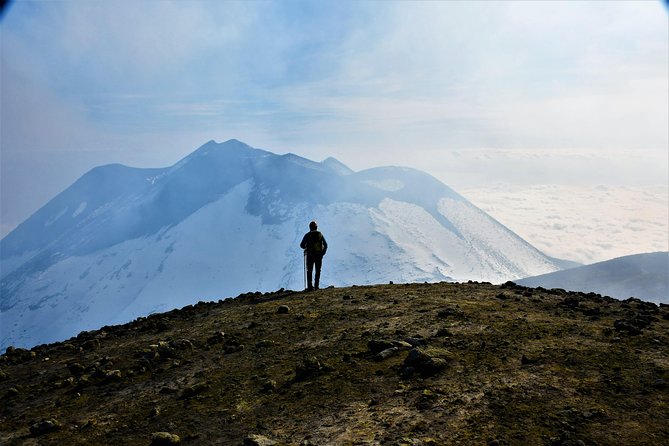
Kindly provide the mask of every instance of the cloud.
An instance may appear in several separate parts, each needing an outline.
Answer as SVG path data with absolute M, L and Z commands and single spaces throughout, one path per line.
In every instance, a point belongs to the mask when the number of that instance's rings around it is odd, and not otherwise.
M 664 150 L 668 143 L 667 32 L 666 22 L 652 4 L 640 9 L 635 5 L 611 3 L 592 5 L 540 2 L 493 3 L 485 5 L 438 2 L 414 4 L 410 9 L 398 3 L 369 26 L 367 30 L 354 33 L 346 46 L 337 72 L 321 84 L 312 85 L 299 104 L 311 104 L 316 115 L 326 107 L 327 115 L 346 118 L 342 125 L 358 122 L 380 137 L 379 145 L 404 148 L 407 133 L 416 145 L 433 148 L 474 147 L 574 147 L 612 149 L 643 147 Z M 291 108 L 291 98 L 301 97 L 290 92 L 285 103 Z M 387 135 L 390 125 L 396 130 Z
M 31 68 L 57 94 L 79 104 L 89 117 L 116 132 L 163 131 L 197 127 L 205 132 L 226 125 L 231 133 L 249 127 L 262 134 L 275 134 L 275 141 L 310 148 L 331 141 L 330 146 L 345 151 L 348 144 L 369 149 L 403 150 L 408 142 L 421 147 L 576 147 L 629 148 L 635 145 L 664 148 L 667 144 L 667 28 L 657 5 L 619 2 L 596 3 L 507 2 L 493 3 L 440 2 L 388 3 L 339 2 L 324 6 L 306 2 L 175 2 L 146 0 L 119 5 L 102 2 L 54 2 L 16 5 L 7 17 L 10 54 L 15 41 L 21 41 L 25 58 L 36 61 Z
M 467 198 L 517 233 L 539 249 L 550 255 L 587 264 L 631 254 L 669 250 L 667 235 L 669 231 L 669 196 L 666 187 L 650 186 L 640 187 L 610 186 L 605 189 L 563 185 L 543 185 L 521 186 L 510 184 L 502 185 L 472 188 L 461 191 Z

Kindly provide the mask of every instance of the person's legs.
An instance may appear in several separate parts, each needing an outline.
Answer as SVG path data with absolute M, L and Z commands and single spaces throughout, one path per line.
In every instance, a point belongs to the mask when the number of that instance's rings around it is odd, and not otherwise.
M 308 290 L 312 290 L 313 289 L 312 282 L 312 272 L 314 267 L 315 259 L 311 256 L 307 255 L 307 276 Z M 318 286 L 318 271 L 317 269 L 316 282 L 316 286 Z
M 317 256 L 314 260 L 315 265 L 316 269 L 315 274 L 315 281 L 314 286 L 315 284 L 315 289 L 319 289 L 319 283 L 321 270 L 322 262 L 322 256 Z

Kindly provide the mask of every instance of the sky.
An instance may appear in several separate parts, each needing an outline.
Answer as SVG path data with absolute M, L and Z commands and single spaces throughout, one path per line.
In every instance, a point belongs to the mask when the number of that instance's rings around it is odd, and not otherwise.
M 575 201 L 585 209 L 598 209 L 598 218 L 621 218 L 596 191 L 621 192 L 633 202 L 648 193 L 656 200 L 642 210 L 629 208 L 627 216 L 644 215 L 643 230 L 625 232 L 607 248 L 594 249 L 571 257 L 584 263 L 636 250 L 669 250 L 669 204 L 665 206 L 669 179 L 669 29 L 666 5 L 660 1 L 459 2 L 455 1 L 193 1 L 141 0 L 133 1 L 12 1 L 0 17 L 0 237 L 6 234 L 88 170 L 100 164 L 117 163 L 140 167 L 168 167 L 209 140 L 223 141 L 234 138 L 275 153 L 291 152 L 318 161 L 332 155 L 355 170 L 384 165 L 410 166 L 427 171 L 465 196 L 513 229 L 525 225 L 520 234 L 550 254 L 568 255 L 597 229 L 555 245 L 556 237 L 571 232 L 547 224 L 547 214 L 572 212 Z M 564 206 L 548 211 L 540 206 L 547 193 Z M 535 200 L 515 207 L 519 200 Z

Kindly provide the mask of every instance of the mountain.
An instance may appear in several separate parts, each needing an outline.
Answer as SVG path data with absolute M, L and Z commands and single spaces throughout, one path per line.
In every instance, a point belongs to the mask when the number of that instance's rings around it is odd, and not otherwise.
M 174 165 L 166 168 L 142 169 L 110 164 L 91 170 L 0 241 L 0 322 L 2 326 L 0 345 L 28 346 L 67 338 L 81 331 L 130 320 L 140 316 L 179 307 L 202 299 L 217 299 L 249 290 L 301 289 L 303 285 L 303 257 L 298 245 L 311 219 L 316 219 L 329 244 L 322 275 L 323 286 L 396 282 L 480 280 L 498 282 L 559 270 L 559 265 L 430 175 L 410 168 L 382 167 L 355 172 L 333 158 L 318 163 L 292 154 L 279 155 L 232 140 L 222 143 L 210 141 Z
M 669 307 L 636 300 L 622 301 L 590 294 L 502 285 L 442 282 L 430 284 L 393 284 L 324 289 L 316 292 L 248 293 L 218 302 L 205 302 L 85 333 L 63 342 L 25 349 L 11 348 L 0 356 L 0 443 L 6 446 L 33 445 L 172 445 L 311 445 L 669 445 Z
M 572 291 L 594 292 L 622 299 L 633 297 L 657 303 L 669 303 L 669 252 L 657 252 L 644 254 L 631 255 L 593 264 L 523 279 L 515 282 L 523 285 L 535 287 L 554 288 L 561 288 Z

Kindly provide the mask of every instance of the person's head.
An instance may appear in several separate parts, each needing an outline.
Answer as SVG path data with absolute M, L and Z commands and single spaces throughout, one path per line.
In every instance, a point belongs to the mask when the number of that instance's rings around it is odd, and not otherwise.
M 312 231 L 317 229 L 317 225 L 316 221 L 311 221 L 309 224 L 310 231 L 311 229 Z

